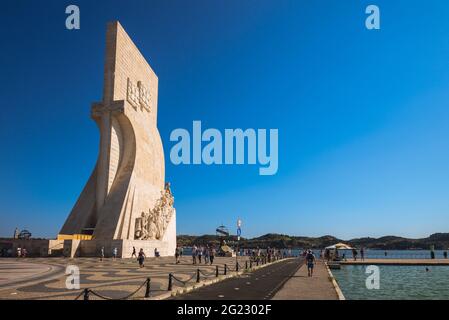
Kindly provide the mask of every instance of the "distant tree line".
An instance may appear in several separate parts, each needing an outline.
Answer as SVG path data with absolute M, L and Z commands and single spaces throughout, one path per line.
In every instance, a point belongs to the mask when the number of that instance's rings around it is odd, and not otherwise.
M 388 236 L 377 238 L 371 238 L 369 237 L 346 240 L 340 239 L 329 235 L 320 237 L 310 237 L 292 236 L 280 234 L 268 234 L 251 239 L 241 238 L 238 245 L 242 248 L 287 248 L 311 248 L 320 249 L 334 244 L 339 242 L 343 242 L 358 248 L 362 247 L 371 249 L 392 250 L 421 249 L 428 250 L 430 246 L 434 246 L 436 250 L 449 249 L 449 233 L 436 233 L 426 238 L 418 239 L 414 239 L 392 236 Z M 225 238 L 214 235 L 191 236 L 189 235 L 180 235 L 177 237 L 178 245 L 184 246 L 203 245 L 210 244 L 219 245 L 222 240 L 226 240 L 230 245 L 235 244 L 237 240 L 237 236 L 230 236 Z

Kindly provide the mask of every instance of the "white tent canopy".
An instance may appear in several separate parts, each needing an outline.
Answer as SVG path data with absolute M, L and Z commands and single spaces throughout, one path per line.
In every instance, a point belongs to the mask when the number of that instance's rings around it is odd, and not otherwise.
M 331 246 L 324 248 L 327 249 L 332 249 L 345 250 L 349 250 L 354 249 L 348 245 L 347 245 L 343 243 L 338 243 L 336 244 L 335 244 Z

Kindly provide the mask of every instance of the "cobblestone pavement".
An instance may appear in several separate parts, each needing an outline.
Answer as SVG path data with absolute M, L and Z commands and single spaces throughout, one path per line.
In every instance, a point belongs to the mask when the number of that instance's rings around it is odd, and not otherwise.
M 51 275 L 57 275 L 62 269 L 62 267 L 53 266 L 45 264 L 38 264 L 30 263 L 23 261 L 17 261 L 17 259 L 0 259 L 0 288 L 13 288 L 21 285 L 19 284 L 28 283 L 42 279 L 49 279 Z
M 141 286 L 147 278 L 151 277 L 151 296 L 155 296 L 168 293 L 168 274 L 173 273 L 180 281 L 188 281 L 187 285 L 196 283 L 196 269 L 201 269 L 201 279 L 214 279 L 217 265 L 222 276 L 225 263 L 228 267 L 228 274 L 235 268 L 236 258 L 215 257 L 214 265 L 197 264 L 193 266 L 191 257 L 183 257 L 180 264 L 174 264 L 174 257 L 164 257 L 162 258 L 146 258 L 144 269 L 139 267 L 137 261 L 133 259 L 105 259 L 101 262 L 98 258 L 27 258 L 23 259 L 7 258 L 0 258 L 0 299 L 75 299 L 86 287 L 104 296 L 116 299 L 123 297 L 133 292 Z M 80 290 L 67 290 L 66 285 L 67 276 L 64 271 L 68 265 L 74 265 L 80 268 Z M 144 285 L 132 298 L 144 298 L 146 289 Z M 247 257 L 238 257 L 239 265 L 244 266 Z M 185 286 L 178 281 L 173 281 L 173 288 Z M 92 299 L 97 298 L 91 294 Z

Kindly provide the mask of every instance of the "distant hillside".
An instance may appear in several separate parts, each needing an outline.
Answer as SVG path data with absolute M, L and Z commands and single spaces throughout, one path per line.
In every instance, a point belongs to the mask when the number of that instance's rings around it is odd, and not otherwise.
M 241 238 L 240 245 L 243 248 L 264 248 L 268 247 L 277 248 L 323 248 L 339 242 L 343 242 L 358 248 L 362 247 L 374 249 L 393 250 L 418 249 L 429 249 L 431 245 L 435 245 L 435 249 L 449 249 L 449 233 L 438 233 L 432 235 L 427 238 L 419 239 L 411 239 L 393 236 L 387 236 L 379 238 L 369 238 L 369 237 L 347 240 L 339 239 L 329 235 L 316 238 L 312 237 L 291 236 L 280 234 L 268 234 L 258 237 L 250 239 Z M 213 235 L 192 236 L 186 235 L 179 235 L 177 238 L 179 246 L 187 246 L 213 244 L 218 245 L 220 242 L 220 237 Z M 235 236 L 231 236 L 226 240 L 231 243 L 237 240 Z

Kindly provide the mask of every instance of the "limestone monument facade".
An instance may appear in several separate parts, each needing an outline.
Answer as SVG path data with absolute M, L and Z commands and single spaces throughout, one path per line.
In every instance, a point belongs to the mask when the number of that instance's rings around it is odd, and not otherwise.
M 158 78 L 152 69 L 119 22 L 111 22 L 107 27 L 103 98 L 101 102 L 93 103 L 91 110 L 91 116 L 98 126 L 100 133 L 99 155 L 94 169 L 58 236 L 59 240 L 64 241 L 64 251 L 66 255 L 97 256 L 103 246 L 107 256 L 116 247 L 120 257 L 130 257 L 134 246 L 137 251 L 142 247 L 148 257 L 153 255 L 155 247 L 163 255 L 173 255 L 176 247 L 176 212 L 174 208 L 174 200 L 169 183 L 165 182 L 164 154 L 161 138 L 157 128 L 158 94 Z

